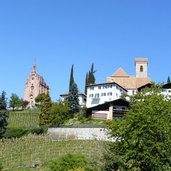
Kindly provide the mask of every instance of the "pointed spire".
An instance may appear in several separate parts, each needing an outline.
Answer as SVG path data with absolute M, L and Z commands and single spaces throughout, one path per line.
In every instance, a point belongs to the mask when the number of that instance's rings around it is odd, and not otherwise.
M 36 59 L 34 59 L 33 67 L 32 72 L 36 73 Z

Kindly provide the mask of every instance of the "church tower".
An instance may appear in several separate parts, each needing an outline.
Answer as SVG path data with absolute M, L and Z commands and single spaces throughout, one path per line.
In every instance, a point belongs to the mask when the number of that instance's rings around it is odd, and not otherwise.
M 28 101 L 28 106 L 26 107 L 31 108 L 35 107 L 35 99 L 39 94 L 46 93 L 44 94 L 49 93 L 49 87 L 44 80 L 43 77 L 38 74 L 36 69 L 36 65 L 34 63 L 32 70 L 32 71 L 28 78 L 26 82 L 26 85 L 24 95 L 24 100 L 27 101 Z
M 135 59 L 136 73 L 136 77 L 139 78 L 147 78 L 148 76 L 148 58 L 137 58 Z

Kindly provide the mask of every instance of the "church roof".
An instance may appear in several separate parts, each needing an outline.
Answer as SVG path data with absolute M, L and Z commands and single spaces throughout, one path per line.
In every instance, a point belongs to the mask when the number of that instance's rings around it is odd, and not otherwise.
M 151 82 L 150 78 L 146 77 L 147 78 L 138 78 L 134 76 L 122 77 L 112 77 L 114 76 L 110 77 L 111 78 L 110 81 L 114 81 L 115 82 L 123 87 L 128 90 L 131 89 L 136 89 L 146 84 L 151 83 Z
M 111 76 L 114 77 L 128 77 L 128 75 L 121 67 Z

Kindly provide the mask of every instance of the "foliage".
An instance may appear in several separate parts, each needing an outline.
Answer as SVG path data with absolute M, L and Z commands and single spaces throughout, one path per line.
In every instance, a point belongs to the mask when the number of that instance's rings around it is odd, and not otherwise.
M 38 135 L 47 133 L 48 129 L 46 126 L 42 126 L 38 127 L 34 127 L 29 129 L 29 131 L 33 134 L 34 134 Z
M 87 94 L 87 89 L 88 83 L 89 73 L 86 73 L 85 84 L 85 92 L 84 90 L 85 94 Z
M 111 131 L 111 136 L 115 138 L 115 142 L 110 144 L 108 153 L 106 157 L 106 166 L 105 170 L 110 171 L 113 167 L 118 165 L 121 171 L 126 170 L 147 171 L 145 170 L 154 171 L 160 171 L 171 170 L 171 99 L 165 99 L 160 93 L 160 87 L 155 87 L 155 86 L 142 92 L 137 93 L 135 96 L 131 97 L 131 101 L 130 110 L 123 120 L 115 120 L 108 123 L 108 126 Z
M 8 103 L 10 103 L 10 107 L 14 108 L 13 109 L 13 111 L 14 111 L 16 107 L 23 107 L 23 100 L 19 98 L 19 96 L 14 93 L 13 92 L 10 98 L 10 102 Z
M 70 91 L 73 84 L 75 83 L 74 78 L 74 65 L 72 65 L 71 70 L 70 76 L 69 87 L 69 91 Z
M 5 138 L 19 138 L 23 136 L 28 134 L 29 132 L 26 128 L 20 127 L 12 127 L 10 128 L 11 127 L 7 128 L 6 133 L 2 136 Z
M 73 117 L 74 113 L 79 112 L 79 105 L 78 90 L 77 85 L 75 82 L 71 87 L 68 98 L 67 97 L 69 107 L 71 111 L 71 117 Z
M 43 125 L 49 125 L 52 121 L 52 117 L 50 112 L 52 104 L 51 99 L 49 95 L 50 94 L 42 94 L 38 97 L 40 97 L 40 102 L 39 100 L 40 104 L 40 108 L 41 112 L 39 116 L 40 116 L 39 120 L 39 124 L 40 126 Z
M 60 158 L 56 161 L 52 162 L 51 167 L 50 165 L 51 171 L 66 171 L 70 169 L 74 169 L 79 167 L 83 167 L 85 166 L 87 162 L 85 157 L 83 155 L 77 154 L 69 154 L 65 155 Z
M 80 154 L 67 154 L 63 156 L 56 161 L 52 162 L 52 164 L 50 166 L 51 171 L 93 171 L 97 170 L 95 166 L 92 166 L 92 163 L 91 163 L 85 158 L 86 157 Z
M 96 71 L 94 69 L 94 64 L 92 64 L 90 71 L 86 74 L 85 85 L 85 94 L 87 94 L 87 86 L 91 85 L 89 84 L 94 84 L 95 82 L 95 75 L 94 75 Z
M 5 98 L 6 93 L 3 91 L 0 96 L 0 137 L 2 137 L 6 130 L 7 125 L 8 123 L 7 124 L 8 113 L 6 109 L 6 105 L 7 107 L 6 102 L 6 96 Z
M 28 135 L 29 133 L 38 135 L 47 133 L 47 127 L 43 126 L 39 127 L 32 127 L 28 128 L 24 127 L 19 127 L 20 126 L 16 127 L 8 127 L 4 135 L 3 134 L 3 138 L 19 138 L 25 135 Z
M 58 126 L 62 124 L 67 120 L 68 120 L 70 116 L 69 113 L 69 109 L 68 102 L 66 101 L 60 101 L 57 103 L 53 103 L 50 111 L 51 114 L 53 119 L 52 120 L 52 125 Z

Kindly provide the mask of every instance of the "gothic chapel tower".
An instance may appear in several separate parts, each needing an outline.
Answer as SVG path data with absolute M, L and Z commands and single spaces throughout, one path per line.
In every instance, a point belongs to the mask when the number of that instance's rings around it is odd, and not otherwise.
M 136 73 L 136 77 L 139 78 L 147 78 L 148 76 L 148 58 L 137 58 L 135 59 Z
M 35 98 L 40 94 L 45 93 L 49 93 L 49 87 L 44 80 L 43 77 L 38 74 L 36 70 L 36 66 L 34 63 L 32 71 L 27 80 L 26 83 L 24 95 L 24 100 L 29 102 L 28 106 L 26 107 L 31 108 L 35 107 Z

